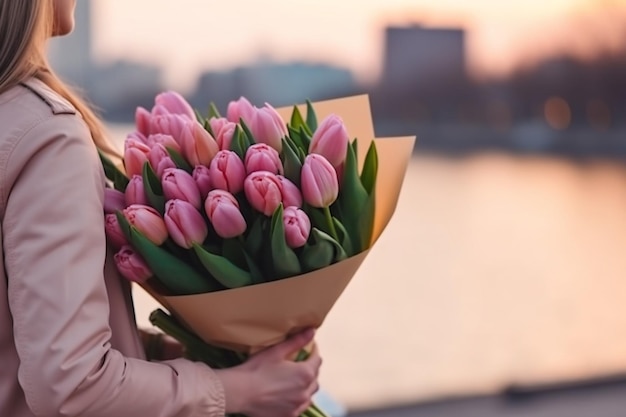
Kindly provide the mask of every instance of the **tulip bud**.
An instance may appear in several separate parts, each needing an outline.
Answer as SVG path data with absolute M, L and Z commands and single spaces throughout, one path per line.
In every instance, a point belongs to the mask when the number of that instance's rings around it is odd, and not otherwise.
M 198 187 L 201 196 L 201 200 L 204 200 L 208 194 L 212 190 L 210 169 L 203 165 L 197 165 L 192 172 L 192 176 Z
M 219 149 L 224 150 L 230 150 L 231 144 L 238 125 L 234 123 L 228 122 L 217 131 L 214 130 L 215 135 L 215 139 L 218 145 Z
M 245 165 L 247 173 L 249 174 L 256 171 L 267 171 L 276 174 L 283 174 L 283 168 L 279 154 L 275 149 L 263 143 L 258 143 L 249 147 L 245 156 Z
M 227 150 L 222 150 L 217 153 L 215 157 L 211 162 L 210 167 L 210 174 L 212 187 L 218 189 L 225 190 L 233 194 L 240 192 L 243 188 L 246 172 L 243 162 L 235 152 Z
M 247 226 L 244 218 L 239 208 L 239 204 L 232 194 L 223 190 L 216 189 L 209 192 L 208 196 L 205 202 L 205 211 L 217 234 L 224 239 L 233 238 L 242 235 L 245 231 Z
M 329 207 L 337 198 L 339 189 L 338 184 L 337 173 L 331 164 L 323 156 L 315 154 L 310 154 L 306 156 L 301 172 L 301 182 L 303 199 L 308 204 L 314 207 L 320 208 Z
M 277 176 L 282 185 L 282 201 L 284 207 L 289 207 L 293 206 L 298 208 L 302 207 L 302 196 L 300 191 L 298 187 L 292 182 L 288 179 L 281 175 Z
M 164 148 L 168 148 L 180 153 L 181 151 L 180 145 L 176 141 L 171 135 L 161 134 L 155 134 L 151 135 L 147 138 L 148 142 L 148 146 L 152 147 L 158 144 L 162 144 Z
M 142 257 L 129 246 L 123 246 L 114 256 L 114 261 L 118 270 L 122 276 L 131 281 L 139 283 L 143 283 L 154 275 Z
M 159 246 L 164 243 L 168 236 L 168 232 L 163 219 L 157 211 L 151 207 L 143 205 L 131 205 L 122 211 L 124 216 L 131 226 L 135 227 L 137 230 L 153 243 Z
M 175 168 L 176 166 L 174 162 L 165 148 L 163 144 L 157 143 L 152 147 L 148 156 L 149 161 L 151 166 L 159 179 L 161 179 L 165 170 L 169 168 Z
M 311 228 L 311 224 L 310 220 L 304 211 L 295 207 L 285 207 L 283 214 L 283 219 L 286 242 L 289 247 L 294 248 L 302 247 L 308 240 Z
M 244 181 L 244 189 L 246 197 L 253 208 L 267 216 L 272 216 L 275 211 L 282 202 L 282 184 L 274 173 L 263 171 L 258 171 L 250 174 Z
M 162 134 L 172 136 L 177 143 L 181 144 L 181 138 L 183 130 L 187 124 L 192 123 L 187 117 L 176 114 L 166 114 L 162 115 L 153 116 L 150 120 L 150 134 Z
M 123 192 L 110 188 L 105 188 L 104 201 L 104 213 L 108 214 L 117 212 L 119 210 L 123 210 L 127 206 L 125 196 Z
M 249 127 L 256 143 L 265 143 L 279 152 L 282 150 L 282 139 L 288 135 L 287 127 L 281 116 L 273 107 L 266 103 L 264 107 L 259 109 L 255 109 L 254 117 L 253 121 Z
M 190 122 L 183 128 L 180 141 L 183 155 L 191 165 L 203 165 L 208 166 L 215 155 L 219 150 L 218 146 L 214 138 L 197 122 Z
M 142 177 L 138 175 L 134 175 L 130 180 L 125 191 L 125 197 L 127 205 L 149 205 L 146 195 Z
M 162 181 L 163 192 L 166 199 L 171 200 L 177 199 L 187 201 L 198 210 L 201 206 L 202 202 L 199 189 L 192 176 L 184 170 L 176 168 L 169 168 L 164 171 Z
M 319 154 L 325 157 L 331 164 L 336 169 L 342 165 L 346 159 L 347 149 L 349 142 L 349 138 L 347 130 L 341 118 L 335 115 L 330 115 L 322 121 L 318 128 L 314 133 L 309 148 L 309 153 Z
M 135 114 L 135 121 L 136 127 L 139 133 L 143 134 L 145 136 L 149 135 L 151 128 L 151 122 L 152 116 L 149 111 L 142 107 L 137 107 Z
M 217 136 L 218 132 L 226 125 L 231 123 L 227 118 L 221 117 L 213 117 L 208 120 L 212 132 L 213 132 L 214 136 Z M 234 124 L 236 125 L 236 123 L 232 123 Z
M 166 202 L 164 221 L 168 231 L 173 240 L 181 247 L 189 249 L 195 244 L 202 244 L 206 238 L 208 232 L 208 228 L 200 212 L 192 205 L 186 201 L 174 199 Z
M 105 232 L 107 237 L 109 241 L 113 247 L 118 248 L 128 244 L 127 240 L 121 229 L 120 225 L 117 218 L 116 214 L 106 214 L 105 217 Z
M 158 94 L 156 97 L 155 100 L 156 105 L 164 107 L 169 113 L 182 115 L 194 120 L 196 119 L 195 113 L 193 109 L 189 103 L 178 93 L 173 91 L 169 91 Z
M 249 125 L 251 124 L 254 118 L 254 113 L 255 109 L 253 105 L 244 97 L 240 97 L 240 99 L 236 101 L 232 101 L 228 104 L 227 111 L 227 118 L 230 122 L 239 123 L 242 118 L 246 124 Z
M 150 149 L 147 145 L 134 139 L 127 138 L 125 142 L 124 161 L 124 165 L 126 172 L 129 177 L 142 174 L 144 164 L 148 161 L 148 157 Z

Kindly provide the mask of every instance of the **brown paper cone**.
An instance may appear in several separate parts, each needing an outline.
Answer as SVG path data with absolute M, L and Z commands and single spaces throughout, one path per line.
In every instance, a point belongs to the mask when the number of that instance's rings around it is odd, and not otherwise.
M 370 249 L 348 259 L 320 270 L 287 279 L 246 287 L 204 294 L 184 296 L 162 296 L 149 288 L 145 289 L 160 303 L 207 343 L 226 348 L 250 353 L 282 341 L 289 335 L 309 327 L 319 327 L 368 254 Z M 378 239 L 390 220 L 395 210 L 404 177 L 414 144 L 415 137 L 375 139 L 379 157 L 374 228 L 372 244 Z M 366 151 L 374 137 L 374 133 L 369 104 L 368 96 L 359 96 L 314 103 L 319 122 L 331 113 L 341 116 L 350 134 L 358 139 L 360 167 L 363 162 Z M 285 120 L 289 120 L 291 108 L 279 110 Z

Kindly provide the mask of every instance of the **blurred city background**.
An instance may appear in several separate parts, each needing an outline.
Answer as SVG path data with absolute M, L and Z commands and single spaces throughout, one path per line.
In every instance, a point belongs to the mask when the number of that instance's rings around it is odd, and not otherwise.
M 174 88 L 201 110 L 212 100 L 223 110 L 229 101 L 244 95 L 259 106 L 268 101 L 275 106 L 369 93 L 377 137 L 417 135 L 418 140 L 395 217 L 317 335 L 325 361 L 321 377 L 323 388 L 355 416 L 427 416 L 610 417 L 626 414 L 626 176 L 626 0 L 472 0 L 440 0 L 250 1 L 208 2 L 201 0 L 82 0 L 78 2 L 76 31 L 69 37 L 54 40 L 49 47 L 52 64 L 63 77 L 82 89 L 101 112 L 118 144 L 131 129 L 136 106 L 150 107 L 156 93 Z M 137 319 L 144 325 L 155 302 L 137 291 Z

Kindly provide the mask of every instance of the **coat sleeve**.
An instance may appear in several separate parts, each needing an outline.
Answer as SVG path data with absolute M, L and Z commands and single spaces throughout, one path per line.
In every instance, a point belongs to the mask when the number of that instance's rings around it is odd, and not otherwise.
M 102 417 L 136 416 L 167 417 L 216 417 L 224 415 L 224 395 L 222 385 L 215 373 L 207 366 L 182 359 L 156 363 L 126 357 L 110 347 L 109 305 L 103 275 L 106 248 L 102 208 L 104 184 L 100 163 L 86 126 L 79 117 L 72 115 L 56 115 L 40 121 L 19 138 L 10 155 L 7 172 L 17 173 L 9 193 L 2 225 L 3 229 L 9 304 L 14 324 L 14 338 L 20 361 L 18 377 L 29 406 L 36 416 L 79 416 Z

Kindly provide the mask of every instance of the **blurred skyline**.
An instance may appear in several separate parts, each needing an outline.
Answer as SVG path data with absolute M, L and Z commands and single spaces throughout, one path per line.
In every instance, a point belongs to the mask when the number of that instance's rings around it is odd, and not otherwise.
M 456 0 L 364 0 L 335 3 L 329 0 L 290 2 L 286 0 L 212 2 L 208 3 L 203 0 L 180 0 L 173 2 L 162 0 L 93 0 L 94 18 L 94 51 L 96 62 L 108 62 L 123 58 L 163 66 L 166 85 L 184 91 L 193 88 L 197 75 L 204 70 L 222 70 L 263 58 L 284 62 L 301 59 L 312 62 L 322 62 L 345 67 L 353 72 L 360 82 L 374 82 L 380 77 L 385 25 L 418 23 L 428 26 L 456 26 L 467 30 L 467 55 L 470 74 L 478 78 L 504 76 L 523 63 L 529 64 L 553 54 L 570 53 L 576 56 L 589 57 L 607 50 L 615 51 L 623 48 L 626 42 L 626 2 L 618 0 L 553 0 L 537 1 L 509 0 L 505 3 L 497 0 L 475 0 L 471 2 Z

